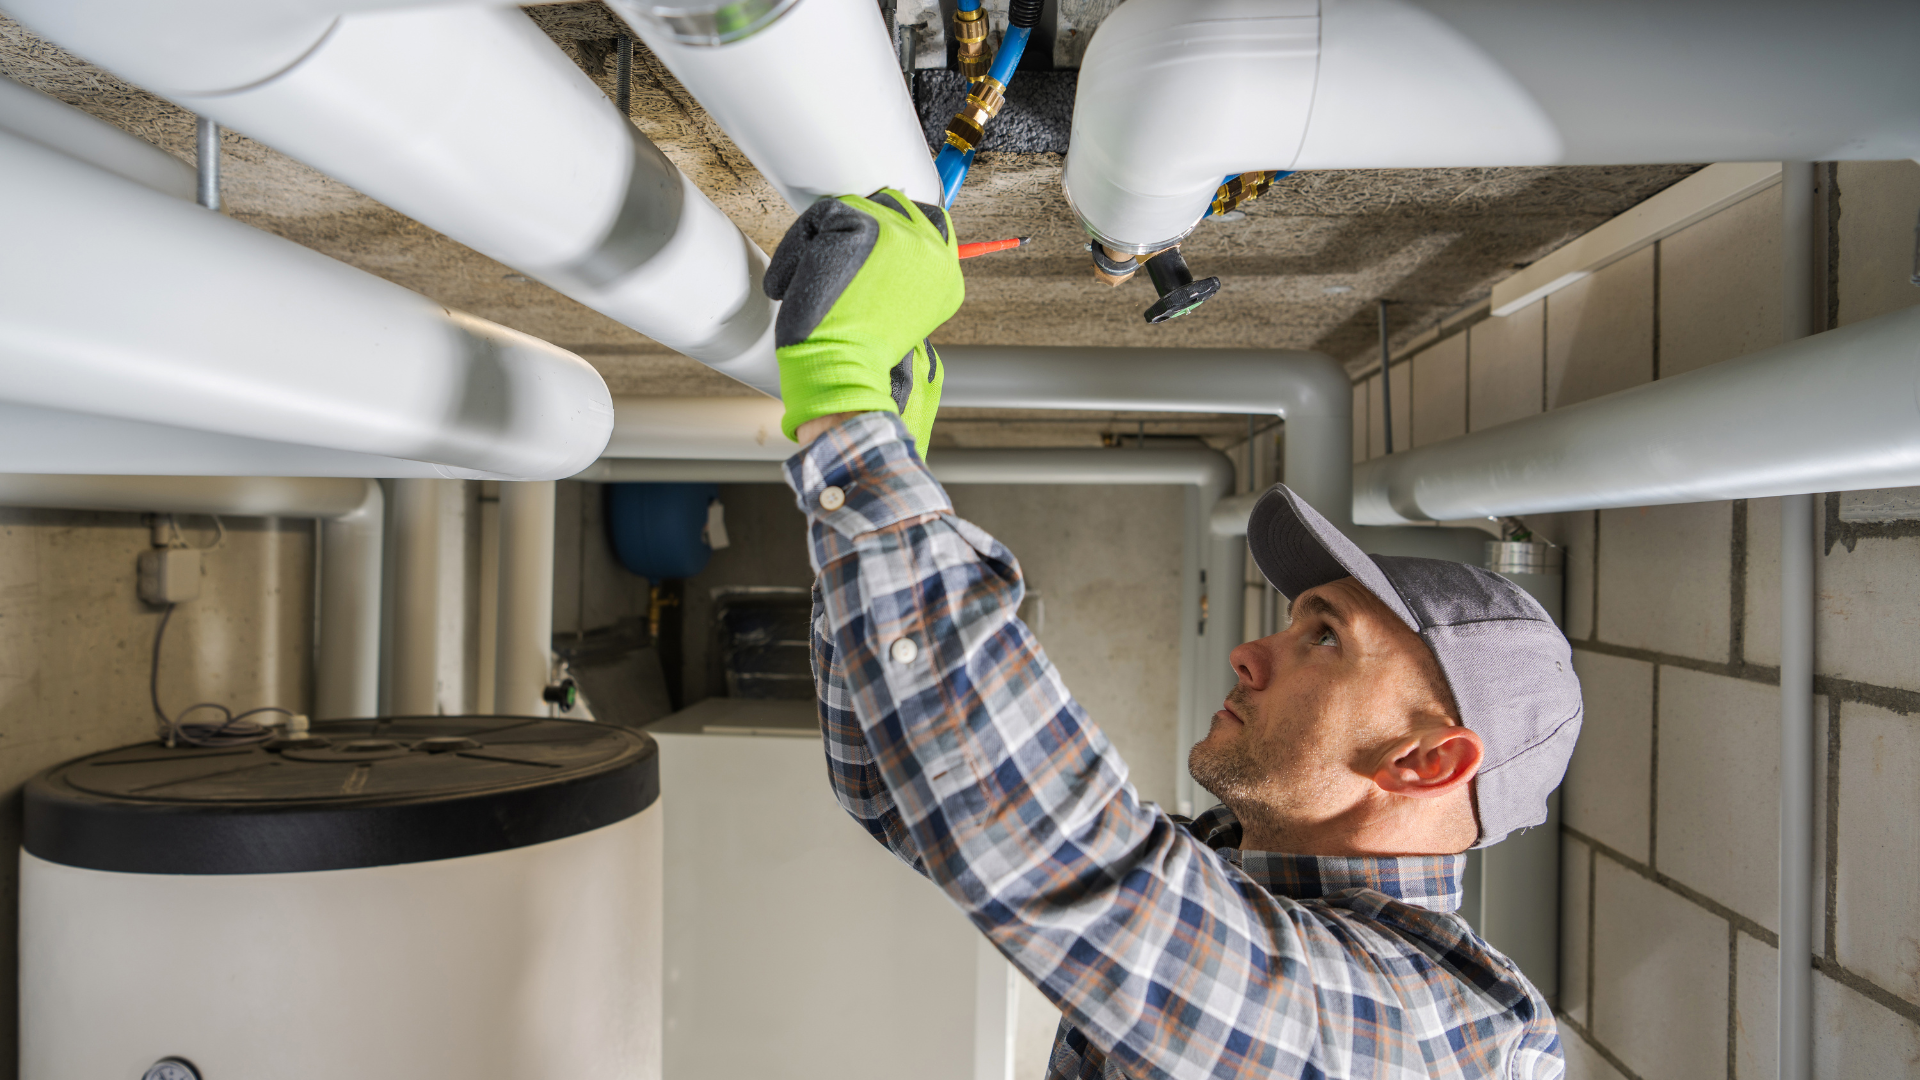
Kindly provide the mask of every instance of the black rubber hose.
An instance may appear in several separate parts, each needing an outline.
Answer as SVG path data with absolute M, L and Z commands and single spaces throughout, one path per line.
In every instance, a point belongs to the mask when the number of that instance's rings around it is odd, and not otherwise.
M 1011 26 L 1031 30 L 1037 27 L 1043 12 L 1044 0 L 1010 0 L 1009 9 L 1009 22 Z

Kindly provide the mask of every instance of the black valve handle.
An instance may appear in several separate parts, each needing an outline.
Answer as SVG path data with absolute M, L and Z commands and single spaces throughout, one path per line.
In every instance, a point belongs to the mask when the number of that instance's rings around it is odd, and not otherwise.
M 1147 260 L 1145 266 L 1160 298 L 1143 313 L 1149 324 L 1159 324 L 1188 313 L 1214 295 L 1222 287 L 1218 276 L 1195 280 L 1177 247 L 1164 250 Z

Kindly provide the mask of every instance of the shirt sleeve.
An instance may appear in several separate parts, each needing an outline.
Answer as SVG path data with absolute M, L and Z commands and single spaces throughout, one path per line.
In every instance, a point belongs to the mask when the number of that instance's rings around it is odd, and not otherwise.
M 906 442 L 897 416 L 868 412 L 835 426 L 786 463 L 787 478 L 810 522 L 810 553 L 822 589 L 819 639 L 830 649 L 828 691 L 843 696 L 823 703 L 823 723 L 847 726 L 829 739 L 837 789 L 855 816 L 903 830 L 920 867 L 1097 1048 L 1132 1077 L 1210 1078 L 1368 1074 L 1464 1075 L 1453 1067 L 1479 1065 L 1474 1075 L 1512 1075 L 1511 1044 L 1473 1046 L 1473 1023 L 1510 1004 L 1446 975 L 1446 956 L 1407 946 L 1421 927 L 1395 932 L 1394 920 L 1429 920 L 1443 940 L 1455 917 L 1403 906 L 1360 912 L 1303 904 L 1270 894 L 1135 794 L 1121 759 L 1071 695 L 1016 612 L 1025 590 L 1017 560 L 986 533 L 951 515 L 951 503 Z
M 831 787 L 843 809 L 871 835 L 910 867 L 924 874 L 925 868 L 906 825 L 886 788 L 851 705 L 844 669 L 827 627 L 824 609 L 816 584 L 811 622 L 811 654 L 820 725 Z

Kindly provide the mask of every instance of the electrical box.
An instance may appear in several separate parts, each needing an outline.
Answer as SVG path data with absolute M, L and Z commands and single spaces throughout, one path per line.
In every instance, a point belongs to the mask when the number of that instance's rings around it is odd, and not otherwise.
M 199 595 L 201 584 L 201 554 L 198 550 L 183 548 L 163 548 L 142 552 L 138 559 L 138 595 L 148 604 L 165 605 L 193 600 Z

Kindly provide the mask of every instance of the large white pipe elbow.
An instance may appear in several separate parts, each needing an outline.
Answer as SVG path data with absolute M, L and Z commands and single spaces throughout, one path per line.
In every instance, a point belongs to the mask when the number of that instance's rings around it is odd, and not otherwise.
M 1920 68 L 1910 61 L 1920 35 L 1920 5 L 1883 0 L 1600 0 L 1579 4 L 1543 4 L 1525 0 L 1129 0 L 1101 24 L 1083 60 L 1064 184 L 1087 232 L 1116 250 L 1144 252 L 1178 241 L 1197 223 L 1224 175 L 1259 170 L 1798 160 L 1886 160 L 1920 155 Z
M 442 475 L 554 478 L 575 473 L 597 457 L 612 427 L 611 400 L 599 374 L 578 357 L 524 334 L 443 307 L 417 294 L 296 245 L 12 136 L 0 134 L 0 223 L 13 257 L 0 262 L 0 397 L 12 405 L 343 454 L 429 463 Z M 138 445 L 120 447 L 129 460 L 114 472 L 146 471 Z M 74 236 L 110 237 L 110 258 L 92 245 L 74 245 Z M 221 473 L 248 472 L 249 464 L 238 461 Z
M 610 0 L 610 4 L 797 211 L 821 197 L 869 193 L 881 187 L 898 188 L 917 201 L 938 204 L 942 190 L 893 47 L 872 3 L 863 0 L 799 0 L 790 4 L 762 3 L 767 19 L 751 32 L 732 40 L 696 15 L 700 4 L 651 0 Z M 715 4 L 712 8 L 744 9 L 754 4 Z

